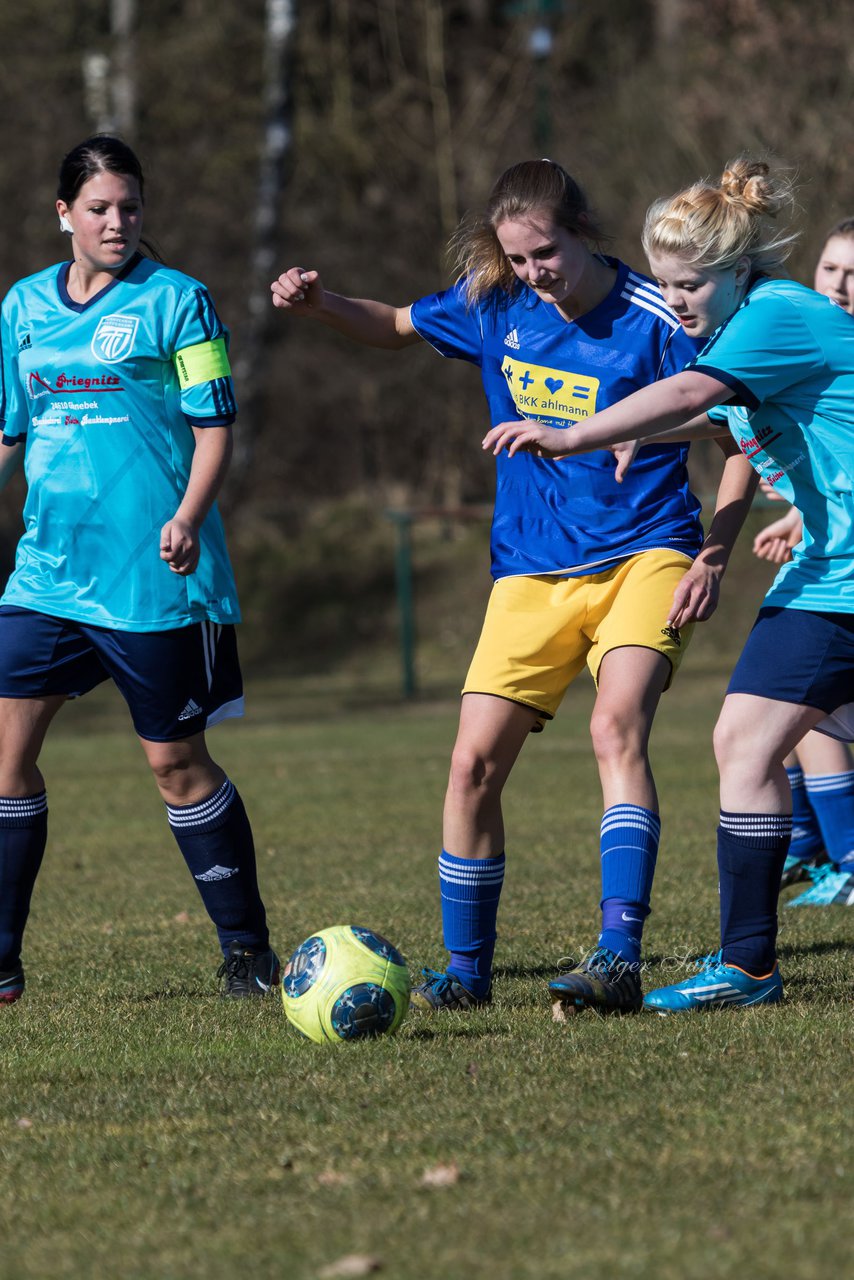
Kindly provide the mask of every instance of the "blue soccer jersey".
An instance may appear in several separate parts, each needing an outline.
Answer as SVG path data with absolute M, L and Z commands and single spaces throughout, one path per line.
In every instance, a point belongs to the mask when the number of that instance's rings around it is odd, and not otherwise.
M 616 260 L 606 259 L 617 272 L 615 286 L 596 308 L 571 322 L 525 286 L 510 297 L 500 290 L 473 307 L 466 304 L 463 281 L 446 291 L 420 299 L 411 308 L 412 325 L 441 355 L 468 360 L 480 367 L 492 425 L 521 416 L 568 428 L 650 383 L 680 371 L 698 348 L 683 332 L 654 284 Z M 694 557 L 703 541 L 698 502 L 688 487 L 687 445 L 660 444 L 642 448 L 622 484 L 615 482 L 615 457 L 606 450 L 560 460 L 540 459 L 529 453 L 499 454 L 492 534 L 493 577 L 527 574 L 588 575 L 639 552 L 666 547 Z
M 727 422 L 729 430 L 757 471 L 803 514 L 804 541 L 793 553 L 793 560 L 782 567 L 765 599 L 765 605 L 793 607 L 819 612 L 854 612 L 854 318 L 824 296 L 794 282 L 765 279 L 754 286 L 733 316 L 717 330 L 691 367 L 716 378 L 733 388 L 733 401 L 712 411 L 710 417 Z
M 99 626 L 132 631 L 168 630 L 206 619 L 227 624 L 239 621 L 237 595 L 219 514 L 213 507 L 200 530 L 201 554 L 197 572 L 186 577 L 173 573 L 159 555 L 160 529 L 177 511 L 187 485 L 194 449 L 193 427 L 228 425 L 235 419 L 236 408 L 226 349 L 226 334 L 205 288 L 186 275 L 137 255 L 105 289 L 84 305 L 72 301 L 66 289 L 67 261 L 17 283 L 3 301 L 1 327 L 3 383 L 0 417 L 8 444 L 26 439 L 25 468 L 29 487 L 24 510 L 25 530 L 2 602 Z

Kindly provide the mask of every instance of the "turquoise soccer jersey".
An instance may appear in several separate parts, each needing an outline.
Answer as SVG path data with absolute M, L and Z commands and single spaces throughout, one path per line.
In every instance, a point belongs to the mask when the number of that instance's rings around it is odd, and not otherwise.
M 74 303 L 66 289 L 67 261 L 17 283 L 3 301 L 1 330 L 3 382 L 0 410 L 5 443 L 26 440 L 25 469 L 29 487 L 24 510 L 25 530 L 2 602 L 107 628 L 136 631 L 170 630 L 206 619 L 230 624 L 240 620 L 237 596 L 220 517 L 213 507 L 202 527 L 198 571 L 186 577 L 173 573 L 159 557 L 161 528 L 175 513 L 186 489 L 194 450 L 193 427 L 229 425 L 237 413 L 226 349 L 226 332 L 203 285 L 185 275 L 139 255 L 103 290 L 86 304 Z
M 762 280 L 752 288 L 739 309 L 719 328 L 690 367 L 720 380 L 733 389 L 734 401 L 713 411 L 711 417 L 726 422 L 736 441 L 759 473 L 802 512 L 805 536 L 792 561 L 782 567 L 765 599 L 765 605 L 793 607 L 818 612 L 854 612 L 854 318 L 824 296 L 791 281 Z
M 493 424 L 525 416 L 567 428 L 644 386 L 679 371 L 697 351 L 697 344 L 685 335 L 654 284 L 615 259 L 606 260 L 615 270 L 614 287 L 598 306 L 571 323 L 525 286 L 510 297 L 498 290 L 476 306 L 467 305 L 463 284 L 413 303 L 410 313 L 414 329 L 444 356 L 465 359 L 479 366 Z M 493 576 L 556 574 L 580 576 L 599 572 L 641 551 L 664 548 L 695 556 L 702 542 L 698 501 L 690 491 L 686 464 L 688 445 L 655 444 L 642 447 L 621 485 L 615 481 L 615 457 L 606 450 L 559 460 L 537 458 L 531 453 L 499 454 L 491 543 Z

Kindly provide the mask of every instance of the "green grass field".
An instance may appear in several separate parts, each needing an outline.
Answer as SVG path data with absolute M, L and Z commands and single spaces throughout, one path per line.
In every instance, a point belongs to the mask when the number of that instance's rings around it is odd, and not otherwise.
M 396 1280 L 630 1277 L 682 1280 L 736 1276 L 806 1278 L 844 1272 L 850 1253 L 851 1013 L 849 981 L 854 912 L 843 908 L 781 913 L 787 1001 L 781 1008 L 678 1018 L 579 1019 L 553 1024 L 544 985 L 558 956 L 588 946 L 596 929 L 598 789 L 586 735 L 590 685 L 572 691 L 560 719 L 527 747 L 507 791 L 508 857 L 494 1006 L 474 1015 L 407 1021 L 394 1039 L 337 1048 L 306 1043 L 286 1023 L 278 1000 L 228 1004 L 216 998 L 214 941 L 117 698 L 104 689 L 60 717 L 43 757 L 51 806 L 51 843 L 35 898 L 26 952 L 28 994 L 0 1017 L 2 1219 L 0 1273 L 3 1279 L 281 1277 L 288 1280 L 377 1271 Z M 248 719 L 212 734 L 214 751 L 240 786 L 254 818 L 262 882 L 278 948 L 285 954 L 314 929 L 337 922 L 366 923 L 393 938 L 416 968 L 441 964 L 435 867 L 441 802 L 457 710 L 451 695 L 406 706 L 372 691 L 318 680 L 255 686 Z M 693 671 L 665 700 L 653 742 L 665 832 L 648 932 L 648 986 L 675 979 L 683 957 L 711 947 L 717 933 L 713 838 L 717 799 L 709 738 L 723 682 L 715 642 L 708 640 Z M 363 1271 L 334 1269 L 346 1255 L 361 1255 Z

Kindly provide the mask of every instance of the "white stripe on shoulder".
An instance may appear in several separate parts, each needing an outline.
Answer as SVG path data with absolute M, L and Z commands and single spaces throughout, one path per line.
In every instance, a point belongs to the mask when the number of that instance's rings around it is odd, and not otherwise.
M 627 279 L 620 297 L 635 304 L 662 319 L 673 331 L 679 327 L 679 322 L 667 306 L 662 297 L 654 287 L 646 288 L 640 288 Z

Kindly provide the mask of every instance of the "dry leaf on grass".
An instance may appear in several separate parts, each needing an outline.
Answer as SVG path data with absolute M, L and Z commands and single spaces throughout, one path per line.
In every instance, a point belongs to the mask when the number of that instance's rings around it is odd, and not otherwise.
M 420 1186 L 428 1188 L 438 1188 L 456 1185 L 460 1177 L 460 1171 L 457 1163 L 453 1161 L 447 1164 L 438 1164 L 426 1170 L 421 1179 Z
M 319 1173 L 316 1180 L 319 1185 L 328 1187 L 345 1185 L 349 1183 L 350 1179 L 348 1175 L 334 1170 L 327 1170 Z
M 343 1256 L 322 1269 L 318 1274 L 321 1280 L 334 1280 L 345 1277 L 360 1277 L 380 1271 L 383 1265 L 381 1260 L 373 1255 L 366 1255 L 353 1254 Z
M 191 918 L 188 911 L 184 910 L 176 914 L 173 918 L 173 922 L 177 924 L 186 924 L 190 923 Z
M 571 1002 L 558 998 L 552 1003 L 552 1021 L 559 1023 L 565 1023 L 577 1014 L 577 1007 Z

